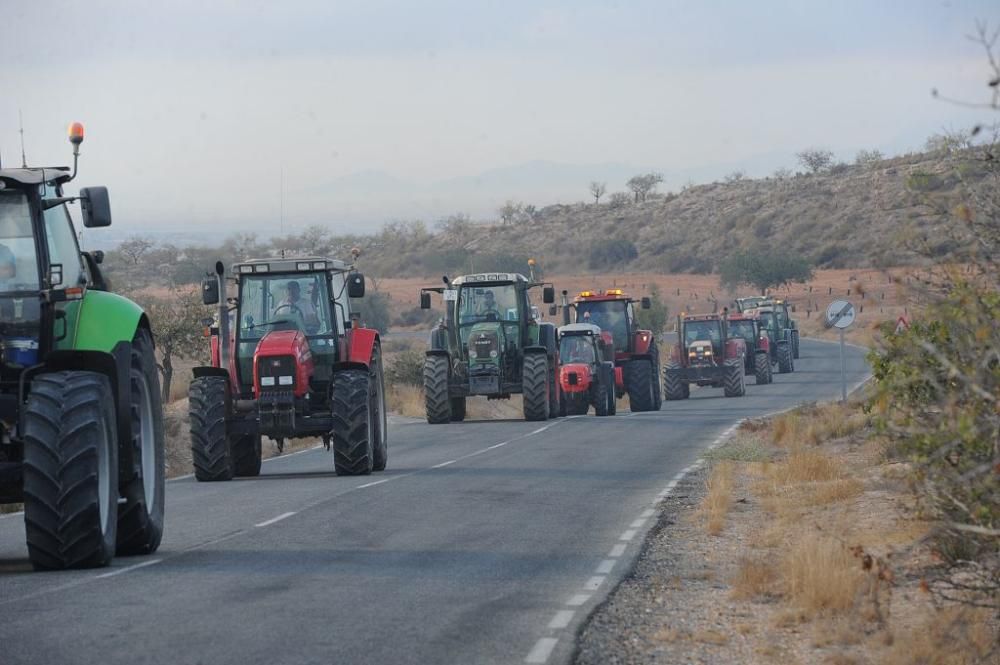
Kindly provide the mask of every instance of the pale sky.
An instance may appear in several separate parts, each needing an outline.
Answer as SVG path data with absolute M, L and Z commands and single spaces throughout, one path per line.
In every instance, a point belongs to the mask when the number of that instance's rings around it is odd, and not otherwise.
M 508 197 L 539 205 L 585 199 L 589 179 L 609 179 L 609 190 L 624 189 L 623 172 L 654 168 L 666 173 L 666 191 L 742 168 L 752 176 L 795 165 L 794 152 L 809 146 L 827 147 L 848 161 L 860 147 L 892 153 L 919 148 L 928 134 L 988 119 L 981 113 L 930 99 L 931 87 L 962 99 L 985 100 L 988 73 L 982 52 L 965 38 L 979 17 L 1000 25 L 1000 6 L 994 1 L 941 2 L 856 0 L 833 2 L 697 1 L 621 2 L 581 0 L 555 2 L 446 0 L 346 2 L 142 1 L 34 2 L 0 0 L 0 152 L 5 166 L 19 165 L 18 110 L 23 112 L 29 164 L 68 164 L 65 125 L 79 119 L 87 128 L 78 183 L 110 186 L 117 233 L 171 229 L 277 231 L 282 170 L 286 230 L 317 222 L 363 232 L 388 219 L 426 219 L 461 210 L 482 217 Z M 582 166 L 579 186 L 560 178 L 550 172 Z M 530 189 L 516 183 L 537 173 L 537 161 L 553 162 Z M 506 177 L 468 178 L 504 168 Z

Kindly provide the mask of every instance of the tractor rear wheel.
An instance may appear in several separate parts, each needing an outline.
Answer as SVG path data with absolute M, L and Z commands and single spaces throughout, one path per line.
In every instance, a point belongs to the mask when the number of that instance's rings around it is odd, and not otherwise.
M 799 331 L 796 329 L 792 329 L 790 334 L 793 353 L 793 359 L 800 359 L 799 338 Z
M 332 390 L 332 444 L 335 470 L 338 476 L 368 475 L 373 471 L 374 439 L 377 434 L 375 420 L 377 415 L 372 407 L 370 374 L 368 370 L 360 369 L 346 369 L 335 373 Z
M 794 370 L 792 350 L 787 342 L 778 344 L 777 353 L 779 373 L 783 374 L 793 372 Z
M 204 482 L 227 481 L 232 479 L 235 471 L 231 443 L 226 433 L 226 407 L 228 388 L 228 378 L 216 376 L 204 376 L 193 379 L 189 387 L 189 413 L 192 454 L 196 480 Z
M 125 502 L 118 508 L 117 555 L 147 554 L 156 551 L 162 538 L 164 515 L 164 494 L 165 474 L 163 412 L 152 338 L 148 330 L 140 329 L 134 338 L 131 351 L 130 384 L 131 445 L 135 463 L 136 476 L 120 490 Z
M 658 349 L 654 342 L 651 349 L 653 364 L 652 371 L 653 377 L 653 394 L 654 392 L 653 410 L 658 412 L 661 408 L 663 399 L 662 396 L 661 375 Z
M 383 366 L 382 366 L 380 346 L 376 346 L 373 350 L 371 361 L 369 367 L 369 380 L 370 396 L 374 431 L 372 440 L 373 454 L 372 470 L 377 471 L 383 471 L 387 464 L 387 443 L 388 435 Z
M 429 424 L 443 424 L 451 421 L 451 404 L 449 400 L 449 357 L 442 355 L 428 355 L 425 359 L 423 374 L 426 419 Z
M 233 458 L 234 476 L 243 477 L 255 477 L 260 475 L 262 459 L 262 444 L 260 435 L 248 434 L 233 440 L 230 444 Z
M 549 361 L 549 418 L 558 418 L 561 414 L 561 403 L 564 397 L 562 396 L 557 375 L 557 370 L 556 363 L 554 358 L 550 358 Z
M 617 402 L 615 392 L 615 375 L 614 368 L 610 367 L 606 374 L 608 394 L 608 400 L 609 404 L 608 411 L 608 415 L 616 415 L 617 409 Z
M 540 353 L 530 353 L 525 355 L 522 376 L 523 410 L 525 419 L 529 421 L 543 421 L 548 418 L 551 395 L 549 394 L 548 365 L 546 356 Z
M 85 371 L 68 371 L 41 375 L 33 379 L 24 412 L 24 514 L 29 559 L 36 570 L 94 567 L 107 565 L 114 555 L 116 544 L 118 501 L 118 445 L 114 398 L 109 381 L 104 375 Z
M 596 416 L 603 417 L 609 414 L 610 401 L 608 397 L 607 380 L 603 368 L 599 368 L 600 377 L 594 376 L 595 384 L 592 388 L 595 395 L 594 404 Z
M 725 373 L 723 385 L 725 397 L 740 397 L 745 395 L 745 375 L 743 369 L 743 363 L 742 360 L 729 363 L 725 366 Z
M 643 412 L 653 410 L 655 402 L 652 371 L 652 363 L 646 359 L 637 359 L 629 362 L 623 367 L 625 387 L 630 399 L 630 407 L 632 412 Z
M 682 367 L 674 365 L 668 364 L 664 371 L 664 396 L 666 400 L 671 401 L 686 399 L 689 397 L 689 384 L 684 380 Z
M 754 356 L 755 377 L 756 385 L 763 385 L 771 382 L 771 365 L 770 360 L 766 351 L 758 351 Z
M 450 418 L 451 422 L 462 422 L 466 418 L 467 412 L 467 405 L 465 397 L 456 397 L 450 399 L 450 405 L 451 413 Z

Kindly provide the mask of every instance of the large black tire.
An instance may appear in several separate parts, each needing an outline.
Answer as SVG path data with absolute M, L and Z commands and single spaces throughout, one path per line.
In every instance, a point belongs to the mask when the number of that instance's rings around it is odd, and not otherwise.
M 554 358 L 549 358 L 548 364 L 549 368 L 549 418 L 559 418 L 562 414 L 561 403 L 563 399 L 558 380 L 556 363 Z
M 525 420 L 530 421 L 543 421 L 548 418 L 550 397 L 549 390 L 549 377 L 547 357 L 541 353 L 530 353 L 525 355 L 524 359 L 522 377 L 523 409 Z
M 755 377 L 756 385 L 764 385 L 770 383 L 771 379 L 771 366 L 770 359 L 766 351 L 757 351 L 754 356 Z
M 116 546 L 118 503 L 118 446 L 114 396 L 108 378 L 95 372 L 67 371 L 37 376 L 32 382 L 24 413 L 24 514 L 29 559 L 36 570 L 94 567 L 107 565 L 113 557 Z
M 616 415 L 617 411 L 617 401 L 615 391 L 615 375 L 614 366 L 608 368 L 606 375 L 608 394 L 608 400 L 609 404 L 608 409 L 608 415 Z
M 226 415 L 228 388 L 228 378 L 215 376 L 195 377 L 189 387 L 189 414 L 192 455 L 196 479 L 203 482 L 230 481 L 234 476 L 235 468 L 230 439 L 226 432 Z
M 586 415 L 590 407 L 590 403 L 586 393 L 572 393 L 574 394 L 564 396 L 564 402 L 566 406 L 566 411 L 568 415 Z
M 467 403 L 465 397 L 455 397 L 450 399 L 450 404 L 451 414 L 450 418 L 451 422 L 462 422 L 466 418 L 467 412 Z
M 373 440 L 373 454 L 372 471 L 382 471 L 386 468 L 388 453 L 388 435 L 387 412 L 385 398 L 384 371 L 382 364 L 380 346 L 375 346 L 369 366 L 370 396 L 374 427 Z
M 683 371 L 680 367 L 668 364 L 664 371 L 664 398 L 669 401 L 675 401 L 689 398 L 689 384 L 683 379 Z
M 796 329 L 792 329 L 790 332 L 791 341 L 793 353 L 793 359 L 800 359 L 799 338 L 799 331 Z
M 793 356 L 791 348 L 787 342 L 783 342 L 778 344 L 777 352 L 778 368 L 780 374 L 789 373 L 794 371 Z
M 335 373 L 332 390 L 332 413 L 333 427 L 331 433 L 335 472 L 339 475 L 349 476 L 370 474 L 373 470 L 374 440 L 376 429 L 371 397 L 370 375 L 366 369 L 346 369 Z
M 260 434 L 248 434 L 230 441 L 230 445 L 233 461 L 234 475 L 238 477 L 256 477 L 260 475 L 262 460 L 262 443 Z
M 663 400 L 662 393 L 661 369 L 659 359 L 658 349 L 654 342 L 651 347 L 651 353 L 653 364 L 652 371 L 654 399 L 653 406 L 653 411 L 658 411 L 661 409 Z
M 629 396 L 631 412 L 644 412 L 654 410 L 655 399 L 653 386 L 652 365 L 651 361 L 646 359 L 637 359 L 627 362 L 623 368 L 625 388 Z
M 148 330 L 140 329 L 133 340 L 130 370 L 131 445 L 136 465 L 136 475 L 131 481 L 121 487 L 120 492 L 125 501 L 118 509 L 117 555 L 132 555 L 153 553 L 159 546 L 163 533 L 165 472 L 163 417 L 160 388 L 152 338 Z
M 723 385 L 725 397 L 741 397 L 745 395 L 745 375 L 743 369 L 744 362 L 740 359 L 739 361 L 728 363 L 725 368 L 725 373 Z
M 595 396 L 594 403 L 595 415 L 601 417 L 609 415 L 610 401 L 608 397 L 608 388 L 606 374 L 602 367 L 598 370 L 600 373 L 600 379 L 596 375 L 594 379 L 597 384 L 594 388 Z
M 449 398 L 449 357 L 444 355 L 427 355 L 425 359 L 423 378 L 426 419 L 429 424 L 443 424 L 451 421 L 451 404 Z

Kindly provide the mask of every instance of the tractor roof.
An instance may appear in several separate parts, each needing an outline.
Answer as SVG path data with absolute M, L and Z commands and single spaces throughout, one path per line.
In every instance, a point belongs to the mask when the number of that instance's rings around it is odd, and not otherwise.
M 729 320 L 733 321 L 750 320 L 756 320 L 759 318 L 757 310 L 753 309 L 749 309 L 742 312 L 732 313 L 728 316 Z
M 344 261 L 323 257 L 288 257 L 284 258 L 266 258 L 249 260 L 233 264 L 232 273 L 242 275 L 246 274 L 312 272 L 336 271 L 341 272 L 347 271 L 349 267 Z
M 504 285 L 512 283 L 521 283 L 528 284 L 529 280 L 523 275 L 516 273 L 480 273 L 456 277 L 450 282 L 454 287 L 471 284 L 481 284 L 484 286 Z
M 562 326 L 558 328 L 558 333 L 560 336 L 567 335 L 588 335 L 599 336 L 601 333 L 601 328 L 593 324 L 581 323 L 575 323 Z
M 574 303 L 587 302 L 616 301 L 632 301 L 631 297 L 621 289 L 617 288 L 595 292 L 587 290 L 581 291 L 574 299 Z
M 684 322 L 693 321 L 722 321 L 722 315 L 717 313 L 713 314 L 691 315 L 682 315 L 683 320 Z
M 0 179 L 7 180 L 26 185 L 39 185 L 48 182 L 60 182 L 67 181 L 72 177 L 68 167 L 39 167 L 37 168 L 4 168 L 0 169 Z

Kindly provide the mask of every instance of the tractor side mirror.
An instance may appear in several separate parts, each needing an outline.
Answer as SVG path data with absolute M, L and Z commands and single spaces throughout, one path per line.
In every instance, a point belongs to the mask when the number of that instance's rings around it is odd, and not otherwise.
M 642 297 L 640 304 L 642 310 L 647 310 L 651 308 L 651 299 L 648 297 Z
M 420 308 L 425 310 L 431 308 L 431 296 L 429 292 L 423 291 L 420 294 Z
M 796 306 L 794 304 L 791 306 L 791 310 L 793 313 L 796 312 Z
M 105 253 L 101 250 L 95 250 L 90 253 L 95 263 L 99 265 L 103 264 L 105 257 Z
M 552 306 L 551 304 L 548 311 L 550 316 L 554 316 L 557 314 L 558 310 L 557 306 L 553 304 Z
M 63 268 L 62 264 L 50 264 L 49 281 L 49 286 L 54 287 L 63 283 Z
M 204 305 L 211 305 L 218 304 L 220 296 L 218 285 L 218 279 L 209 277 L 202 281 L 202 299 Z
M 351 272 L 348 276 L 347 288 L 348 292 L 348 297 L 354 299 L 363 298 L 365 294 L 365 279 L 362 273 L 355 272 Z
M 555 290 L 553 286 L 544 286 L 543 289 L 543 302 L 546 304 L 551 304 L 555 302 Z
M 107 187 L 86 187 L 80 190 L 80 200 L 84 226 L 88 228 L 106 227 L 111 225 L 111 213 Z

